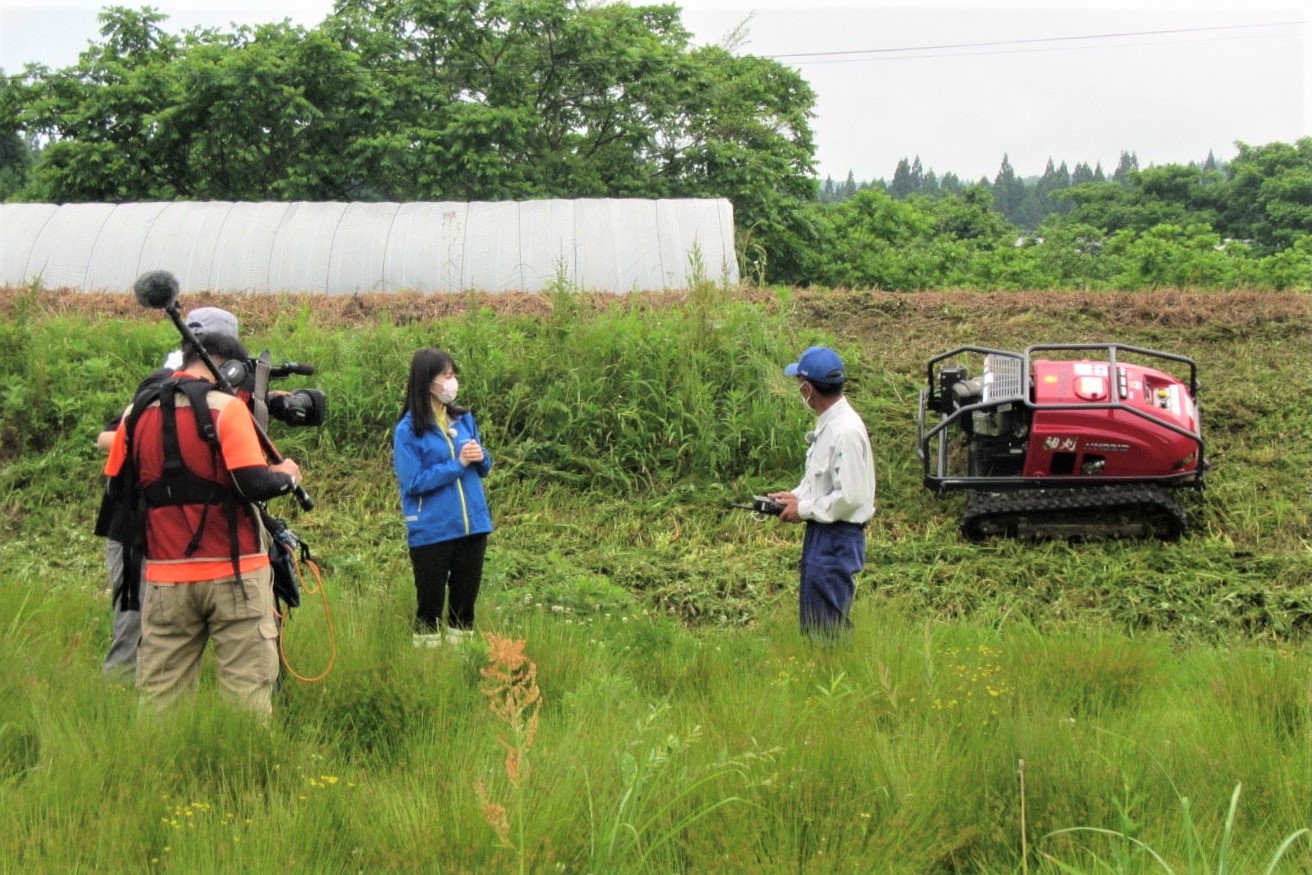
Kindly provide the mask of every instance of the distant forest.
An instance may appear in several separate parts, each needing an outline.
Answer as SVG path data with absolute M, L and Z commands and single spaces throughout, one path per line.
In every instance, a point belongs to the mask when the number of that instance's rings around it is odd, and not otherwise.
M 899 201 L 915 194 L 932 197 L 959 195 L 970 185 L 977 186 L 992 194 L 995 208 L 1010 222 L 1022 230 L 1033 231 L 1050 215 L 1068 213 L 1074 206 L 1073 201 L 1062 194 L 1072 187 L 1087 183 L 1101 183 L 1109 181 L 1100 161 L 1091 166 L 1084 162 L 1076 163 L 1072 171 L 1064 160 L 1056 166 L 1050 157 L 1042 176 L 1017 177 L 1005 153 L 993 181 L 984 176 L 974 182 L 964 182 L 951 171 L 938 176 L 932 168 L 925 170 L 918 155 L 912 159 L 904 158 L 898 163 L 891 182 L 881 179 L 858 183 L 851 171 L 841 184 L 828 177 L 819 185 L 818 196 L 820 202 L 828 204 L 847 200 L 860 191 L 871 189 L 882 191 Z M 1109 180 L 1122 185 L 1129 183 L 1131 173 L 1140 170 L 1135 152 L 1122 152 L 1118 163 Z M 1225 167 L 1210 150 L 1204 162 L 1187 165 L 1205 174 L 1224 173 Z
M 1073 173 L 1050 160 L 1042 177 L 1019 179 L 1005 156 L 996 178 L 965 185 L 953 175 L 924 171 L 918 160 L 902 160 L 891 182 L 819 182 L 809 229 L 816 244 L 799 247 L 798 273 L 808 285 L 901 289 L 962 288 L 1007 289 L 1117 289 L 1172 288 L 1312 290 L 1312 137 L 1293 143 L 1237 144 L 1237 155 L 1223 163 L 1210 154 L 1204 162 L 1139 168 L 1135 154 L 1126 151 L 1109 178 L 1099 166 L 1078 165 Z

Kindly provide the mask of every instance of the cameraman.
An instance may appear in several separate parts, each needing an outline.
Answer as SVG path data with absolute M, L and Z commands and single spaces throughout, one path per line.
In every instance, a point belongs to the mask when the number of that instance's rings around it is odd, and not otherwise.
M 119 539 L 122 521 L 115 519 L 118 511 L 117 505 L 106 492 L 102 499 L 94 531 L 96 535 L 106 538 L 105 559 L 112 604 L 111 640 L 101 670 L 112 681 L 127 680 L 134 675 L 141 629 L 139 574 L 135 571 L 129 576 L 135 585 L 126 589 L 124 576 L 125 544 Z M 238 320 L 232 312 L 216 307 L 199 307 L 187 315 L 188 327 L 199 337 L 209 333 L 226 333 L 238 337 Z M 181 351 L 175 349 L 166 357 L 162 367 L 148 375 L 138 386 L 133 397 L 167 379 L 182 363 Z M 122 414 L 110 420 L 96 438 L 96 447 L 108 454 Z
M 289 493 L 300 483 L 300 467 L 290 458 L 269 466 L 252 414 L 239 398 L 218 390 L 199 346 L 188 341 L 182 346 L 182 369 L 161 384 L 164 396 L 173 402 L 171 411 L 149 395 L 136 399 L 116 430 L 104 474 L 114 479 L 122 470 L 146 496 L 145 553 L 137 684 L 145 699 L 163 707 L 195 688 L 206 641 L 213 639 L 221 687 L 251 710 L 268 715 L 279 663 L 267 534 L 249 503 Z M 226 360 L 250 358 L 236 335 L 207 331 L 197 337 L 218 367 Z M 212 443 L 198 433 L 196 409 L 180 384 L 203 382 L 199 399 L 208 407 L 214 434 Z

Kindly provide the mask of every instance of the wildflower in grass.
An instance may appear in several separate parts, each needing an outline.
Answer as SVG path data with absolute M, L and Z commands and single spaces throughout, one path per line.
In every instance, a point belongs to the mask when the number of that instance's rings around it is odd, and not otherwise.
M 977 700 L 988 701 L 988 715 L 996 717 L 1000 713 L 996 702 L 1012 691 L 1002 676 L 1003 669 L 999 660 L 1001 650 L 986 644 L 964 651 L 954 647 L 948 650 L 950 672 L 955 679 L 955 684 L 952 689 L 943 691 L 950 695 L 934 697 L 931 708 L 942 711 L 953 710 L 966 703 Z
M 172 829 L 195 828 L 197 815 L 207 813 L 211 810 L 211 804 L 203 802 L 194 802 L 184 805 L 174 805 L 169 813 L 161 818 L 161 822 Z
M 489 646 L 489 664 L 479 671 L 484 680 L 481 692 L 488 697 L 490 710 L 510 728 L 511 740 L 500 739 L 507 752 L 507 773 L 519 776 L 522 762 L 523 778 L 527 776 L 527 763 L 523 760 L 537 733 L 540 705 L 540 691 L 536 683 L 536 666 L 524 653 L 525 641 L 501 638 L 489 633 L 484 636 Z M 512 777 L 512 784 L 523 779 Z
M 797 660 L 796 656 L 790 656 L 784 666 L 780 668 L 773 682 L 776 687 L 786 687 L 798 681 L 798 676 L 791 670 L 797 667 Z
M 319 789 L 325 789 L 336 785 L 339 780 L 337 776 L 331 775 L 318 775 L 320 776 L 307 778 L 307 783 L 312 787 Z
M 541 695 L 536 679 L 536 665 L 525 655 L 525 640 L 504 638 L 485 632 L 484 637 L 488 645 L 488 665 L 479 670 L 483 680 L 481 690 L 488 699 L 489 709 L 509 730 L 497 737 L 505 752 L 504 769 L 513 797 L 515 840 L 511 839 L 511 815 L 505 806 L 491 799 L 486 787 L 480 781 L 475 787 L 486 821 L 496 834 L 501 845 L 518 851 L 520 873 L 526 872 L 525 817 L 525 785 L 530 773 L 528 754 L 538 732 Z

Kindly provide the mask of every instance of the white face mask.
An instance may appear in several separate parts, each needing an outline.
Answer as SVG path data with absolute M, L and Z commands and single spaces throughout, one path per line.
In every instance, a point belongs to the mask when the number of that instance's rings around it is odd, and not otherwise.
M 799 387 L 799 397 L 804 406 L 810 411 L 814 412 L 810 402 L 810 397 L 805 392 L 805 387 L 810 384 L 803 383 Z M 815 393 L 813 389 L 811 393 Z
M 444 380 L 438 380 L 434 382 L 433 393 L 434 397 L 443 404 L 451 404 L 457 396 L 458 390 L 458 379 L 453 376 Z

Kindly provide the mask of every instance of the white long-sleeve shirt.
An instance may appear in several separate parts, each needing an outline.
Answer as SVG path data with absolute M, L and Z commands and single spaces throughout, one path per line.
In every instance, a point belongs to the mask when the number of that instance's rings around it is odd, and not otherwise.
M 876 478 L 873 455 L 866 426 L 844 396 L 818 417 L 815 430 L 807 436 L 812 442 L 807 452 L 803 480 L 793 491 L 798 500 L 798 514 L 803 519 L 822 523 L 845 522 L 864 524 L 873 516 L 875 508 Z

